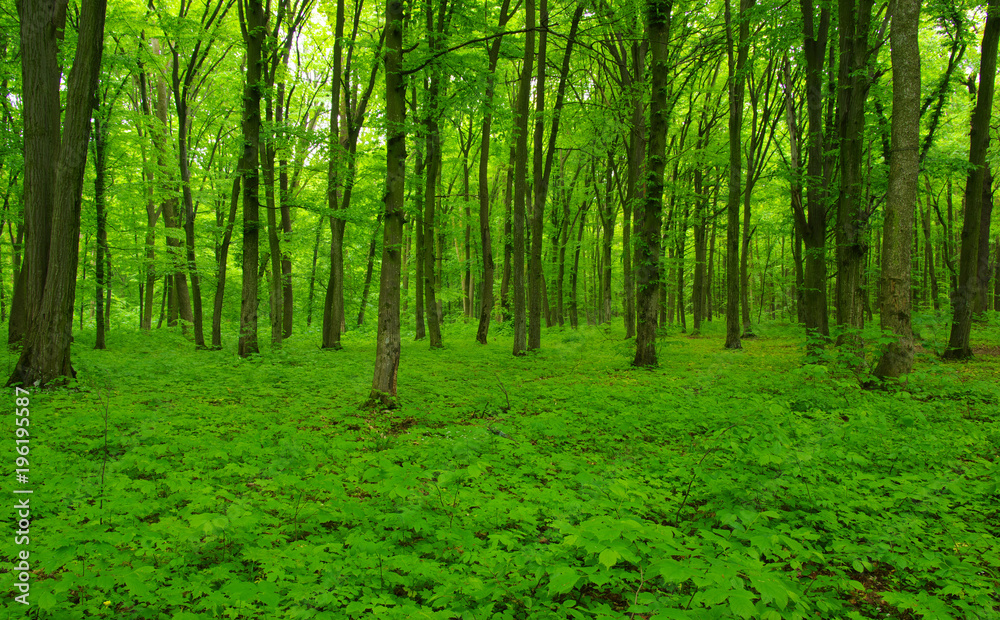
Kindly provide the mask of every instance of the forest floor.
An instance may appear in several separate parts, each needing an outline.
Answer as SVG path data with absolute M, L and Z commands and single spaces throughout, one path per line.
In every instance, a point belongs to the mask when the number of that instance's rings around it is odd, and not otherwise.
M 220 618 L 526 618 L 1000 618 L 1000 320 L 974 327 L 978 357 L 970 363 L 941 363 L 934 354 L 948 336 L 943 318 L 925 317 L 915 322 L 924 340 L 914 371 L 905 381 L 865 389 L 850 360 L 832 354 L 821 364 L 806 364 L 803 333 L 793 325 L 763 324 L 740 352 L 725 351 L 719 321 L 695 338 L 670 329 L 658 341 L 659 369 L 631 369 L 632 346 L 618 329 L 545 330 L 542 350 L 514 359 L 509 334 L 495 327 L 490 346 L 475 345 L 472 325 L 447 324 L 443 351 L 404 337 L 397 410 L 378 412 L 359 410 L 371 384 L 374 334 L 349 332 L 341 352 L 318 350 L 318 332 L 296 334 L 280 351 L 241 361 L 232 350 L 197 352 L 178 332 L 110 332 L 108 351 L 94 351 L 92 331 L 78 335 L 73 354 L 79 378 L 71 387 L 30 393 L 30 502 L 30 545 L 15 546 L 13 514 L 1 544 L 6 572 L 19 551 L 30 550 L 30 607 L 15 602 L 14 572 L 0 607 L 0 617 L 173 619 Z M 14 416 L 6 415 L 3 432 L 14 438 Z M 8 375 L 16 357 L 2 357 Z

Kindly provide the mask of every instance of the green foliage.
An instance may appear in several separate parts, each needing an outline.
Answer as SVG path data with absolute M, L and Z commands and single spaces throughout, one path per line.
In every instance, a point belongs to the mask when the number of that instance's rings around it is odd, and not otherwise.
M 834 364 L 802 366 L 797 337 L 778 334 L 747 341 L 740 355 L 719 351 L 717 338 L 663 337 L 660 369 L 632 371 L 618 333 L 589 330 L 551 333 L 551 346 L 524 358 L 510 358 L 505 337 L 487 347 L 473 345 L 471 328 L 453 325 L 447 350 L 429 352 L 422 343 L 404 342 L 400 408 L 387 412 L 358 410 L 370 379 L 371 339 L 349 332 L 341 352 L 319 351 L 307 338 L 291 338 L 283 350 L 244 361 L 224 353 L 192 352 L 177 333 L 119 334 L 121 349 L 92 352 L 85 332 L 74 355 L 83 381 L 70 388 L 33 394 L 33 443 L 32 618 L 627 618 L 999 618 L 1000 546 L 997 535 L 1000 432 L 995 359 L 963 368 L 920 360 L 907 384 L 866 391 Z M 3 609 L 20 617 L 24 609 L 7 597 Z

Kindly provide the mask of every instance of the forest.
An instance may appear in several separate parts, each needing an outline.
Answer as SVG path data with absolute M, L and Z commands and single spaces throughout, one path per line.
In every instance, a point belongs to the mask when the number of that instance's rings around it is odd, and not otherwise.
M 1000 226 L 991 218 L 1000 126 L 995 119 L 1000 0 L 711 0 L 384 0 L 0 0 L 0 320 L 9 344 L 0 354 L 13 414 L 5 417 L 12 506 L 2 546 L 9 586 L 0 606 L 9 618 L 387 618 L 1000 619 Z

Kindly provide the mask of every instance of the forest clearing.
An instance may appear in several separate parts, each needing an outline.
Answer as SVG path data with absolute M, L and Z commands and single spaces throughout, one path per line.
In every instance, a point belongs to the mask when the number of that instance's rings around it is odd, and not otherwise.
M 342 351 L 328 352 L 299 340 L 246 361 L 233 354 L 192 351 L 177 331 L 124 335 L 116 352 L 93 350 L 93 329 L 78 338 L 80 382 L 32 395 L 33 455 L 31 615 L 40 618 L 401 618 L 999 618 L 1000 569 L 1000 399 L 996 350 L 967 363 L 941 363 L 933 351 L 946 345 L 947 323 L 925 317 L 920 330 L 924 349 L 907 380 L 884 389 L 862 389 L 850 363 L 805 364 L 805 343 L 799 328 L 767 323 L 742 351 L 724 351 L 718 322 L 699 338 L 670 330 L 658 341 L 664 352 L 657 370 L 635 369 L 620 329 L 559 330 L 546 334 L 551 345 L 526 357 L 511 357 L 505 346 L 476 345 L 473 325 L 448 325 L 452 345 L 438 351 L 404 340 L 400 405 L 394 410 L 362 410 L 374 348 L 370 334 L 349 333 Z M 998 342 L 1000 323 L 994 320 L 972 332 L 976 349 Z M 21 606 L 5 597 L 6 618 L 24 618 Z

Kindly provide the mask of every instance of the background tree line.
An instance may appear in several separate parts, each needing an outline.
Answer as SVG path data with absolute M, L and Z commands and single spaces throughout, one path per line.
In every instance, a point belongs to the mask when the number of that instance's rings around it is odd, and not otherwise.
M 881 377 L 908 373 L 913 359 L 912 309 L 948 313 L 952 318 L 947 358 L 969 358 L 972 318 L 1000 306 L 1000 235 L 992 231 L 992 123 L 1000 4 L 912 0 L 785 3 L 749 0 L 698 5 L 680 0 L 597 2 L 432 0 L 373 4 L 358 0 L 184 0 L 107 5 L 103 0 L 7 0 L 0 15 L 0 184 L 4 238 L 0 248 L 0 313 L 22 355 L 11 382 L 48 383 L 73 374 L 69 351 L 74 327 L 97 326 L 97 347 L 105 347 L 111 326 L 181 326 L 198 348 L 219 349 L 234 334 L 241 357 L 293 337 L 316 338 L 323 348 L 340 349 L 343 332 L 375 323 L 378 350 L 371 399 L 392 403 L 402 336 L 444 346 L 443 323 L 459 320 L 478 323 L 477 339 L 486 345 L 497 322 L 513 333 L 513 355 L 543 346 L 543 327 L 620 322 L 636 343 L 635 365 L 656 365 L 655 330 L 673 323 L 697 335 L 707 321 L 725 319 L 727 348 L 739 348 L 765 318 L 803 323 L 815 348 L 832 344 L 865 353 L 860 330 L 877 317 L 896 337 L 886 354 L 870 359 Z

